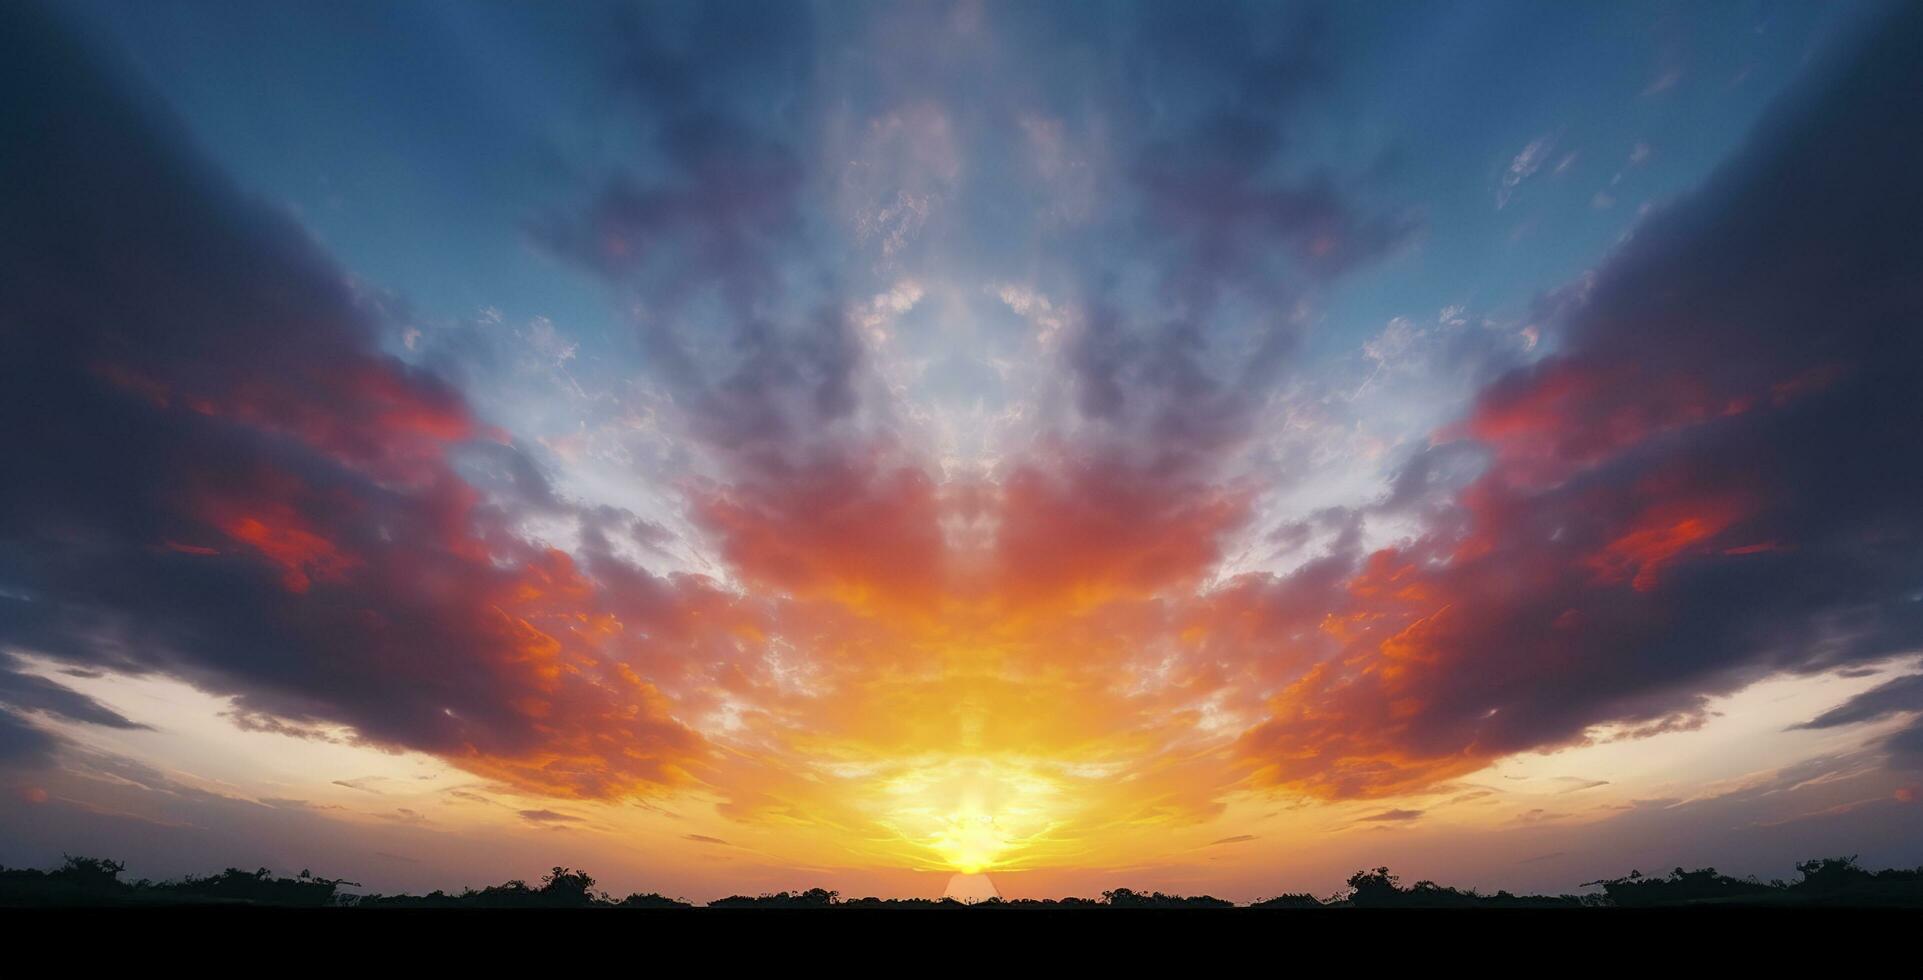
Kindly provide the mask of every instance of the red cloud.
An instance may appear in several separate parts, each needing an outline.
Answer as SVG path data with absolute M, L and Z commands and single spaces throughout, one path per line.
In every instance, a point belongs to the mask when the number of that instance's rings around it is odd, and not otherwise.
M 944 583 L 940 488 L 922 469 L 910 463 L 888 462 L 886 453 L 824 454 L 795 466 L 749 472 L 732 485 L 697 488 L 691 507 L 698 521 L 715 535 L 730 566 L 748 582 L 803 598 L 830 598 L 856 608 L 930 609 L 938 602 Z
M 1248 522 L 1251 496 L 1242 490 L 1180 480 L 1112 458 L 1097 457 L 1019 466 L 999 485 L 994 499 L 993 590 L 1008 609 L 1021 609 L 1040 604 L 1085 608 L 1116 600 L 1153 596 L 1172 589 L 1191 588 L 1219 561 L 1221 538 Z
M 1882 34 L 1852 64 L 1827 66 L 1819 89 L 1787 107 L 1704 192 L 1650 219 L 1599 276 L 1592 296 L 1570 317 L 1563 354 L 1492 384 L 1457 430 L 1487 447 L 1491 461 L 1425 537 L 1371 556 L 1340 591 L 1328 590 L 1322 631 L 1337 648 L 1269 699 L 1266 719 L 1243 735 L 1237 750 L 1258 781 L 1325 796 L 1390 795 L 1474 769 L 1508 753 L 1582 740 L 1592 726 L 1621 722 L 1656 731 L 1700 701 L 1774 670 L 1811 669 L 1913 649 L 1919 627 L 1912 598 L 1923 531 L 1914 506 L 1923 456 L 1890 423 L 1923 415 L 1914 376 L 1923 365 L 1913 327 L 1923 316 L 1915 286 L 1923 257 L 1913 230 L 1923 208 L 1914 186 L 1923 137 L 1894 137 L 1873 93 L 1918 92 L 1916 63 L 1895 31 Z M 1310 603 L 1290 621 L 1300 631 Z

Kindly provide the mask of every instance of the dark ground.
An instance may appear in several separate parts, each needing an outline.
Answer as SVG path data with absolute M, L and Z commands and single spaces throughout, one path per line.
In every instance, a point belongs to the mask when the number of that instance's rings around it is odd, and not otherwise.
M 90 968 L 143 967 L 187 960 L 259 969 L 392 974 L 418 969 L 483 971 L 489 976 L 535 971 L 736 974 L 773 968 L 802 974 L 1081 976 L 1123 971 L 1178 977 L 1415 970 L 1530 975 L 1632 970 L 1661 974 L 1812 966 L 1832 973 L 1882 962 L 1899 977 L 1915 966 L 1918 911 L 1742 908 L 1530 910 L 1526 909 L 1402 910 L 1010 910 L 987 913 L 891 909 L 503 910 L 294 910 L 228 906 L 216 908 L 12 910 L 0 914 L 5 945 L 16 951 L 58 948 L 79 956 Z

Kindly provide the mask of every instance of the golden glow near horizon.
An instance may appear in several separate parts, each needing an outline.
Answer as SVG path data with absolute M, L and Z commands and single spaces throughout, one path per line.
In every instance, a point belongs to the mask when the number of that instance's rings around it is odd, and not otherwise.
M 350 743 L 232 729 L 225 700 L 163 678 L 114 676 L 61 680 L 154 729 L 110 732 L 74 727 L 71 736 L 107 751 L 164 765 L 172 779 L 234 799 L 303 799 L 316 815 L 384 832 L 449 833 L 487 838 L 537 828 L 569 830 L 574 846 L 620 866 L 638 836 L 650 867 L 695 877 L 754 866 L 921 870 L 960 875 L 1021 873 L 1000 882 L 1051 881 L 1076 868 L 1180 867 L 1182 879 L 1235 882 L 1242 869 L 1355 852 L 1390 824 L 1371 817 L 1421 809 L 1432 833 L 1515 833 L 1518 828 L 1577 825 L 1607 819 L 1634 800 L 1652 797 L 1706 800 L 1767 784 L 1773 773 L 1847 748 L 1848 739 L 1836 732 L 1791 731 L 1789 726 L 1913 667 L 1900 661 L 1870 676 L 1770 680 L 1712 706 L 1712 720 L 1700 728 L 1636 741 L 1602 741 L 1557 752 L 1516 756 L 1430 792 L 1352 802 L 1283 805 L 1233 793 L 1216 813 L 1192 812 L 1150 785 L 1150 774 L 1126 776 L 1114 767 L 956 752 L 825 766 L 818 776 L 776 788 L 784 803 L 757 810 L 715 804 L 711 791 L 697 786 L 658 797 L 641 810 L 614 802 L 554 800 L 474 779 L 418 753 L 397 755 Z M 1226 867 L 1215 861 L 1226 849 L 1247 847 Z M 59 676 L 48 662 L 27 661 L 42 676 Z M 1140 783 L 1150 805 L 1128 795 Z M 197 759 L 192 771 L 168 760 Z
M 880 794 L 887 802 L 882 821 L 925 859 L 933 856 L 935 865 L 968 874 L 991 870 L 1019 861 L 1041 845 L 1067 805 L 1061 784 L 1027 767 L 959 756 L 919 766 L 884 781 Z

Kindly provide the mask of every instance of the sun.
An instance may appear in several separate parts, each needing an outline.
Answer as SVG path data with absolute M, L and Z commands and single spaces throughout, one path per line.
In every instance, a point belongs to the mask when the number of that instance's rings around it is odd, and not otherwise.
M 997 857 L 1007 850 L 1011 842 L 1004 836 L 992 815 L 979 812 L 964 812 L 948 816 L 948 826 L 934 834 L 930 845 L 950 867 L 965 875 L 975 875 L 993 866 Z
M 877 805 L 884 817 L 878 822 L 898 836 L 907 856 L 923 867 L 931 865 L 967 875 L 1003 868 L 1035 856 L 1036 847 L 1044 845 L 1064 814 L 1065 787 L 1027 760 L 950 757 L 920 759 L 882 780 Z
M 968 905 L 1000 898 L 1000 892 L 988 875 L 977 873 L 958 873 L 950 877 L 941 898 L 956 900 Z

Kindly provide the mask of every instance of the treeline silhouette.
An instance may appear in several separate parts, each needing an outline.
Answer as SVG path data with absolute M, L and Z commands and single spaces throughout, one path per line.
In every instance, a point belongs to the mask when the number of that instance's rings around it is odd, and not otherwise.
M 194 906 L 252 906 L 286 908 L 458 909 L 467 908 L 636 909 L 695 908 L 690 902 L 653 893 L 634 893 L 619 899 L 595 888 L 596 880 L 584 871 L 556 866 L 535 886 L 521 880 L 455 893 L 436 891 L 423 895 L 342 892 L 359 884 L 302 871 L 293 877 L 276 877 L 271 871 L 230 868 L 213 875 L 165 881 L 122 881 L 123 864 L 112 860 L 68 856 L 53 870 L 0 868 L 0 907 Z M 1600 893 L 1549 895 L 1488 894 L 1421 881 L 1406 886 L 1385 867 L 1358 871 L 1347 880 L 1347 889 L 1324 898 L 1294 892 L 1251 903 L 1257 909 L 1363 908 L 1642 908 L 1732 906 L 1923 908 L 1923 869 L 1865 870 L 1854 856 L 1811 860 L 1797 864 L 1798 879 L 1789 881 L 1731 877 L 1708 867 L 1649 877 L 1635 870 L 1623 877 L 1584 883 Z M 1101 898 L 993 899 L 971 904 L 949 899 L 843 899 L 837 891 L 815 888 L 804 891 L 728 897 L 706 904 L 717 909 L 796 909 L 839 908 L 1226 909 L 1236 903 L 1210 896 L 1184 896 L 1119 888 L 1101 893 Z

